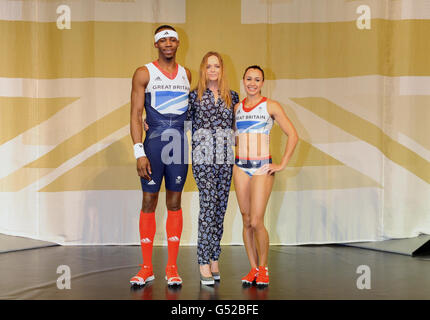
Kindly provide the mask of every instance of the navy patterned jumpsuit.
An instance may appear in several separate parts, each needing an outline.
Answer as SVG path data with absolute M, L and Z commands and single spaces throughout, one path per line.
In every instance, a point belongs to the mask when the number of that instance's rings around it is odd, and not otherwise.
M 216 104 L 213 93 L 210 89 L 206 89 L 201 100 L 197 100 L 197 90 L 192 91 L 189 96 L 188 120 L 192 120 L 192 169 L 199 191 L 199 200 L 200 208 L 198 228 L 198 238 L 197 255 L 199 264 L 209 264 L 210 260 L 217 261 L 221 252 L 220 242 L 222 237 L 224 216 L 226 211 L 232 176 L 232 170 L 234 161 L 233 146 L 234 133 L 232 130 L 234 114 L 234 105 L 240 101 L 237 92 L 231 91 L 232 104 L 229 109 L 219 94 Z

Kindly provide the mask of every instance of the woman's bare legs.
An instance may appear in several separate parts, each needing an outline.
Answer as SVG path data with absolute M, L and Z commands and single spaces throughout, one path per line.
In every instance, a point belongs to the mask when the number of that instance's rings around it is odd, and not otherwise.
M 250 264 L 252 268 L 258 268 L 258 259 L 256 247 L 254 239 L 254 231 L 251 226 L 251 212 L 250 207 L 251 203 L 250 199 L 251 187 L 251 178 L 241 169 L 234 164 L 233 171 L 233 179 L 235 187 L 236 195 L 240 210 L 242 215 L 243 223 L 243 239 Z
M 264 225 L 264 217 L 268 201 L 272 190 L 274 179 L 274 175 L 262 174 L 264 175 L 253 175 L 250 186 L 250 224 L 254 234 L 256 242 L 256 246 L 258 254 L 258 266 L 267 266 L 269 243 L 268 233 Z

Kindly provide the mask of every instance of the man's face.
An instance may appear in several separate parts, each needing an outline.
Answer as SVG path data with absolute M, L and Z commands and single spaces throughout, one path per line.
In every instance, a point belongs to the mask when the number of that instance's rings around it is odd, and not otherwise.
M 175 57 L 176 52 L 179 45 L 179 40 L 178 40 L 174 37 L 169 37 L 165 38 L 162 38 L 158 40 L 159 41 L 155 43 L 155 47 L 159 49 L 159 53 L 168 59 L 171 58 Z

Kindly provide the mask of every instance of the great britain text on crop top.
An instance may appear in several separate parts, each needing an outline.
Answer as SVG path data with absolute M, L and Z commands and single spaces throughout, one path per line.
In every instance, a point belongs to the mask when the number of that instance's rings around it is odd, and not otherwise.
M 265 115 L 261 115 L 260 113 L 260 115 L 256 114 L 247 115 L 241 114 L 243 115 L 238 115 L 236 118 L 236 120 L 242 120 L 259 119 L 265 119 L 266 117 Z

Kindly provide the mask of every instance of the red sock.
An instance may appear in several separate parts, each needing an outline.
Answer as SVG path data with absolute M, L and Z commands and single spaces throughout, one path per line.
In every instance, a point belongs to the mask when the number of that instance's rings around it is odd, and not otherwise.
M 140 238 L 141 248 L 143 260 L 143 265 L 152 267 L 152 256 L 153 242 L 156 230 L 155 212 L 149 213 L 145 213 L 141 210 L 139 224 Z
M 167 265 L 176 265 L 176 262 L 179 249 L 179 246 L 182 230 L 183 221 L 182 216 L 182 208 L 176 211 L 172 211 L 168 210 L 168 215 L 166 223 L 166 229 L 168 241 L 168 260 Z

